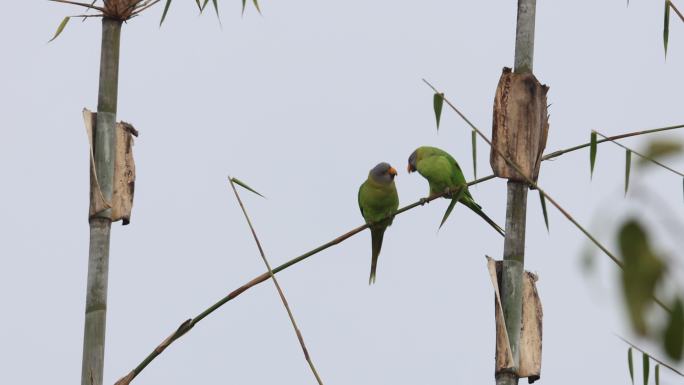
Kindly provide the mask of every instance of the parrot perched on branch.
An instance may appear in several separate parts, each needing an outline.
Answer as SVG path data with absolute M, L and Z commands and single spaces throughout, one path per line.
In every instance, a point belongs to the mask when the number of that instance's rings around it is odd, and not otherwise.
M 468 190 L 466 181 L 460 167 L 454 158 L 446 152 L 438 148 L 426 146 L 422 146 L 415 150 L 409 157 L 407 169 L 409 173 L 417 171 L 429 182 L 430 194 L 444 193 L 448 189 L 452 190 L 451 202 L 442 220 L 441 227 L 457 202 L 460 202 L 477 214 L 503 236 L 505 231 L 482 211 L 481 206 L 477 204 Z
M 375 282 L 377 262 L 386 228 L 392 224 L 393 214 L 397 211 L 399 204 L 398 195 L 394 181 L 394 178 L 397 174 L 396 170 L 387 163 L 383 162 L 371 169 L 366 180 L 360 187 L 358 193 L 358 202 L 361 213 L 366 223 L 369 224 L 372 241 L 372 258 L 369 282 L 370 284 Z

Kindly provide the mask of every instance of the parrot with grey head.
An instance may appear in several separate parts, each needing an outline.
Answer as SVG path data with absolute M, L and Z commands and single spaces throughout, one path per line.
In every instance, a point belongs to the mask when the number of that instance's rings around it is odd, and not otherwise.
M 429 181 L 430 194 L 444 193 L 448 189 L 452 190 L 451 202 L 440 225 L 442 225 L 457 202 L 460 202 L 474 212 L 484 220 L 500 234 L 505 235 L 504 230 L 483 212 L 481 206 L 477 204 L 468 190 L 466 181 L 460 167 L 454 158 L 446 152 L 436 147 L 422 146 L 415 150 L 409 157 L 407 169 L 409 173 L 416 171 Z M 453 194 L 454 190 L 459 191 L 455 197 Z
M 388 163 L 382 162 L 371 169 L 366 180 L 360 187 L 358 193 L 358 202 L 361 213 L 365 221 L 369 226 L 371 234 L 372 246 L 372 258 L 369 282 L 370 284 L 375 282 L 378 257 L 381 249 L 384 233 L 388 226 L 392 225 L 393 215 L 397 210 L 399 205 L 398 195 L 394 181 L 394 178 L 397 174 L 396 170 Z

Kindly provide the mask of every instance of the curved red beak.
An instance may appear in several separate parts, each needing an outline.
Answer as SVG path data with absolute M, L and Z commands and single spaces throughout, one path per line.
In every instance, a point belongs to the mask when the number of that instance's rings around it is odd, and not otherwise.
M 416 169 L 409 163 L 407 166 L 407 172 L 410 173 L 416 171 Z
M 388 171 L 390 175 L 395 176 L 397 175 L 397 172 L 395 168 L 391 167 L 390 168 Z

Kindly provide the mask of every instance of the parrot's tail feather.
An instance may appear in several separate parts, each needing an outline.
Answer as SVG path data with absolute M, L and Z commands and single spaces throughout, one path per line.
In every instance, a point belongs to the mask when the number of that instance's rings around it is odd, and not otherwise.
M 375 229 L 371 228 L 372 248 L 372 258 L 370 274 L 369 281 L 369 285 L 375 283 L 376 277 L 377 262 L 381 250 L 385 228 L 379 229 Z
M 484 220 L 500 234 L 505 237 L 504 229 L 502 228 L 494 221 L 484 213 L 479 205 L 473 201 L 469 200 L 462 201 L 462 203 L 469 208 Z

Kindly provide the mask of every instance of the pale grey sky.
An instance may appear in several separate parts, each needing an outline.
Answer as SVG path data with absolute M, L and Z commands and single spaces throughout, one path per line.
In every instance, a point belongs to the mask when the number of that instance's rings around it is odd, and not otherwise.
M 445 110 L 438 135 L 431 107 L 432 92 L 420 80 L 424 76 L 444 91 L 481 129 L 490 132 L 493 95 L 502 67 L 512 65 L 516 2 L 261 0 L 262 17 L 250 6 L 242 19 L 239 1 L 221 1 L 222 29 L 211 12 L 199 18 L 192 1 L 175 1 L 162 29 L 158 29 L 161 5 L 126 24 L 123 28 L 118 116 L 140 129 L 135 151 L 138 178 L 131 226 L 114 225 L 111 251 L 105 380 L 108 385 L 130 370 L 182 322 L 265 269 L 225 178 L 231 173 L 269 197 L 243 196 L 272 265 L 282 263 L 362 223 L 355 196 L 370 167 L 388 160 L 401 172 L 396 180 L 402 206 L 425 195 L 428 186 L 420 176 L 403 173 L 409 153 L 427 143 L 451 151 L 471 179 L 470 133 L 456 115 Z M 0 367 L 6 384 L 79 383 L 88 242 L 88 151 L 80 109 L 96 107 L 100 22 L 73 20 L 59 39 L 46 45 L 62 16 L 79 13 L 78 8 L 41 1 L 5 1 L 0 29 L 0 113 L 4 126 L 0 149 L 4 187 L 0 196 L 0 305 Z M 440 233 L 435 230 L 447 203 L 440 201 L 400 216 L 386 234 L 375 286 L 367 286 L 371 239 L 367 231 L 278 275 L 325 384 L 456 384 L 493 382 L 494 331 L 492 293 L 483 255 L 501 257 L 502 238 L 460 205 Z M 538 1 L 535 75 L 550 87 L 551 123 L 548 151 L 588 141 L 591 128 L 610 134 L 683 123 L 682 102 L 684 51 L 682 23 L 673 18 L 667 62 L 662 55 L 662 2 L 584 1 Z M 627 384 L 626 347 L 612 333 L 627 335 L 615 267 L 600 253 L 594 277 L 581 270 L 582 235 L 550 207 L 551 234 L 546 233 L 536 192 L 529 197 L 526 269 L 537 272 L 545 316 L 542 384 L 608 383 Z M 313 379 L 272 283 L 256 287 L 205 320 L 157 359 L 135 380 L 135 384 L 314 384 Z M 628 212 L 641 212 L 622 196 L 624 153 L 608 143 L 600 148 L 594 180 L 590 182 L 586 150 L 543 164 L 539 183 L 615 251 L 611 227 Z M 676 217 L 682 218 L 681 179 L 658 169 L 648 175 L 635 169 L 632 186 L 656 186 Z M 497 179 L 471 190 L 492 217 L 503 223 L 506 182 Z M 490 173 L 486 144 L 479 140 L 479 175 Z M 663 383 L 680 380 L 663 370 Z M 638 148 L 643 138 L 624 142 Z M 682 158 L 669 162 L 684 169 Z

